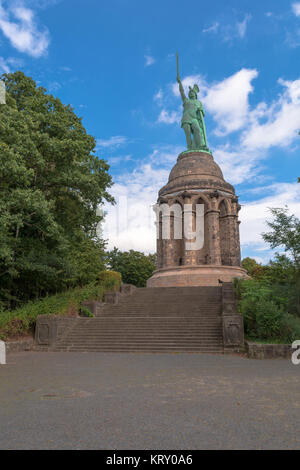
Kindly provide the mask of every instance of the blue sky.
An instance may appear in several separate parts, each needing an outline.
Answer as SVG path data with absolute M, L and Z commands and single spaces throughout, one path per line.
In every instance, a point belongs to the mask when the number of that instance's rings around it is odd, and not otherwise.
M 97 138 L 97 154 L 108 160 L 115 183 L 112 191 L 119 203 L 119 209 L 108 207 L 104 233 L 110 245 L 125 249 L 133 248 L 147 252 L 155 250 L 155 234 L 151 204 L 155 203 L 158 189 L 164 184 L 179 152 L 185 149 L 185 138 L 180 126 L 181 103 L 176 83 L 176 49 L 180 56 L 181 77 L 185 86 L 198 82 L 200 90 L 199 97 L 205 106 L 208 143 L 227 180 L 234 185 L 243 208 L 240 213 L 242 256 L 254 256 L 260 261 L 267 262 L 271 254 L 259 235 L 266 229 L 264 222 L 268 214 L 268 208 L 288 205 L 293 213 L 300 217 L 300 185 L 295 182 L 299 176 L 300 128 L 300 3 L 280 0 L 258 1 L 190 0 L 186 6 L 178 1 L 111 0 L 107 2 L 100 0 L 0 0 L 0 72 L 22 70 L 66 103 L 70 103 L 82 118 L 87 131 Z

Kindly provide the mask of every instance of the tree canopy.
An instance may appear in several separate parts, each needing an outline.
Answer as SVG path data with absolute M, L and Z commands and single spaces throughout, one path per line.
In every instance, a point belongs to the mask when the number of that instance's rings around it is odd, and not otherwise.
M 107 265 L 113 270 L 121 273 L 123 282 L 126 283 L 132 284 L 138 287 L 145 287 L 147 279 L 149 279 L 155 269 L 156 257 L 154 254 L 146 255 L 141 252 L 132 250 L 125 252 L 123 252 L 116 248 L 115 248 L 107 254 Z
M 283 208 L 271 208 L 270 210 L 273 216 L 273 221 L 266 221 L 271 230 L 272 231 L 262 234 L 264 240 L 270 244 L 271 248 L 275 248 L 282 247 L 284 250 L 292 260 L 296 267 L 300 268 L 300 220 L 294 215 L 289 215 L 287 207 Z
M 81 120 L 75 113 L 71 106 L 64 104 L 21 72 L 5 74 L 1 77 L 6 87 L 6 105 L 0 105 L 0 300 L 4 306 L 12 307 L 30 299 L 50 293 L 57 292 L 68 286 L 79 285 L 92 280 L 103 267 L 103 241 L 97 236 L 96 227 L 101 218 L 97 214 L 97 206 L 105 201 L 114 202 L 109 192 L 112 182 L 107 163 L 95 155 L 95 139 L 86 132 Z

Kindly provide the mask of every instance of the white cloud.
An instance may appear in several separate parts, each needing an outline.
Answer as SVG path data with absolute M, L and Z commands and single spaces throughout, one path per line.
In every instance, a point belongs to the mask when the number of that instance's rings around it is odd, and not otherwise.
M 250 119 L 250 128 L 245 131 L 242 138 L 242 144 L 250 149 L 257 148 L 269 148 L 273 146 L 288 146 L 297 135 L 300 128 L 300 79 L 293 81 L 285 81 L 280 78 L 279 83 L 285 88 L 282 94 L 269 106 L 265 103 L 261 103 L 251 112 Z
M 176 162 L 177 156 L 186 149 L 182 146 L 164 145 L 163 146 L 159 146 L 153 150 L 152 154 L 148 158 L 152 165 L 155 166 L 159 165 L 160 167 L 164 167 L 170 170 L 170 169 Z
M 70 72 L 73 70 L 69 67 L 67 66 L 64 66 L 60 67 L 61 70 L 66 72 Z
M 21 59 L 12 57 L 6 58 L 0 57 L 0 73 L 10 73 L 12 70 L 23 66 L 23 62 Z
M 215 22 L 214 24 L 209 27 L 202 30 L 203 33 L 216 33 L 218 31 L 219 27 L 219 22 Z
M 300 16 L 300 2 L 296 2 L 292 4 L 292 10 L 294 14 L 298 17 Z
M 214 120 L 218 122 L 218 126 L 216 133 L 224 135 L 242 128 L 247 120 L 249 109 L 249 102 L 248 100 L 249 94 L 253 92 L 252 80 L 258 76 L 257 70 L 253 69 L 241 69 L 241 70 L 228 78 L 214 85 L 207 87 L 206 94 L 202 99 L 207 111 L 213 115 Z
M 145 61 L 145 67 L 147 67 L 152 65 L 156 62 L 155 58 L 149 55 L 144 55 Z
M 238 36 L 241 38 L 244 38 L 246 33 L 247 27 L 248 24 L 252 17 L 250 14 L 246 14 L 244 20 L 241 22 L 237 22 L 237 26 L 236 24 Z
M 269 195 L 250 203 L 245 203 L 241 202 L 242 206 L 242 210 L 240 212 L 241 228 L 241 244 L 245 247 L 252 247 L 257 250 L 269 250 L 269 246 L 262 240 L 261 233 L 269 231 L 266 221 L 272 219 L 269 208 L 274 207 L 283 207 L 287 204 L 291 214 L 295 214 L 299 219 L 300 215 L 300 185 L 297 183 L 277 183 L 263 188 L 264 193 Z
M 163 93 L 162 89 L 159 89 L 157 93 L 154 95 L 153 99 L 156 101 L 161 102 L 163 98 Z
M 128 138 L 124 136 L 113 136 L 108 139 L 97 139 L 97 147 L 112 148 L 112 149 L 119 148 L 119 147 L 128 143 Z
M 120 156 L 108 157 L 108 159 L 107 159 L 109 164 L 112 165 L 118 165 L 122 162 L 127 162 L 131 160 L 132 160 L 132 155 L 118 155 Z
M 11 70 L 9 64 L 8 64 L 7 60 L 2 57 L 0 57 L 0 73 L 10 73 Z
M 178 123 L 180 122 L 180 112 L 172 111 L 170 112 L 164 109 L 162 109 L 160 113 L 158 118 L 158 122 L 163 123 L 169 124 Z
M 225 24 L 220 26 L 219 31 L 223 41 L 226 42 L 230 43 L 234 40 L 238 39 L 239 40 L 244 39 L 246 35 L 247 29 L 249 23 L 252 18 L 252 14 L 246 13 L 243 20 L 239 22 L 236 18 L 234 22 L 233 22 L 229 24 Z
M 202 33 L 206 34 L 207 33 L 219 34 L 224 42 L 230 42 L 236 39 L 244 39 L 247 31 L 247 27 L 249 23 L 252 18 L 252 14 L 246 13 L 243 20 L 239 21 L 235 20 L 235 21 L 229 24 L 220 24 L 217 20 L 210 26 L 202 30 Z
M 288 46 L 292 48 L 296 48 L 300 46 L 300 30 L 299 28 L 293 31 L 287 31 L 286 36 L 285 42 Z
M 5 37 L 9 39 L 13 47 L 14 47 L 19 51 L 30 55 L 36 58 L 45 54 L 49 45 L 49 32 L 44 28 L 43 30 L 39 30 L 34 19 L 34 12 L 30 9 L 20 6 L 10 8 L 10 11 L 6 11 L 0 1 L 0 28 Z M 12 20 L 11 16 L 13 16 L 17 21 Z
M 214 159 L 221 167 L 225 180 L 235 185 L 242 183 L 250 178 L 254 177 L 258 174 L 260 169 L 259 162 L 263 155 L 259 152 L 248 152 L 247 149 L 242 149 L 238 146 L 237 148 L 232 148 L 228 145 L 224 145 L 214 149 Z
M 117 202 L 116 206 L 107 206 L 105 209 L 107 213 L 103 227 L 103 236 L 108 239 L 108 248 L 111 249 L 115 246 L 122 250 L 128 250 L 133 249 L 145 252 L 154 252 L 156 249 L 155 215 L 152 208 L 157 198 L 157 193 L 161 186 L 167 182 L 169 171 L 168 169 L 155 168 L 153 164 L 148 163 L 142 165 L 133 171 L 133 173 L 123 174 L 112 188 L 111 192 L 114 196 Z
M 48 84 L 48 88 L 50 92 L 54 93 L 60 89 L 61 88 L 61 84 L 59 82 L 55 81 L 52 82 Z

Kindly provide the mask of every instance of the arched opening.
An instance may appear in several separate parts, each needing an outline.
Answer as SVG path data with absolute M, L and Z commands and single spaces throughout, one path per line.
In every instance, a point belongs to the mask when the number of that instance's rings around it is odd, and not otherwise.
M 221 259 L 221 264 L 227 266 L 231 265 L 230 246 L 230 231 L 228 213 L 228 203 L 227 205 L 224 199 L 220 202 L 219 207 L 220 214 L 219 217 L 220 237 Z

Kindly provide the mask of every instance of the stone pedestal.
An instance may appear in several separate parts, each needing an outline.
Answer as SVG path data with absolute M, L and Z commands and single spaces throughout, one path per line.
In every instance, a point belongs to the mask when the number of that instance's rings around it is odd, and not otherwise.
M 163 214 L 157 221 L 158 226 L 157 255 L 157 269 L 147 283 L 147 287 L 193 286 L 218 285 L 220 281 L 231 282 L 234 277 L 248 277 L 246 271 L 241 267 L 238 214 L 240 207 L 233 186 L 225 181 L 221 170 L 210 153 L 198 151 L 186 151 L 179 155 L 176 164 L 170 172 L 169 181 L 159 192 L 158 205 L 167 204 L 170 209 L 169 215 Z M 186 249 L 193 240 L 184 238 L 180 240 L 174 240 L 174 220 L 178 221 L 178 213 L 171 209 L 176 205 L 181 207 L 182 227 L 184 227 L 184 212 L 191 214 L 191 228 L 195 232 L 196 224 L 196 210 L 198 204 L 202 204 L 204 208 L 204 244 L 198 249 Z M 170 238 L 165 240 L 162 236 L 163 230 L 162 225 L 166 223 L 169 224 Z
M 156 270 L 147 282 L 147 287 L 170 287 L 174 286 L 178 287 L 199 286 L 216 286 L 220 285 L 219 280 L 223 282 L 231 282 L 233 278 L 240 277 L 246 277 L 245 271 L 242 267 L 234 266 L 208 265 L 198 265 L 194 266 L 179 266 L 167 267 Z

